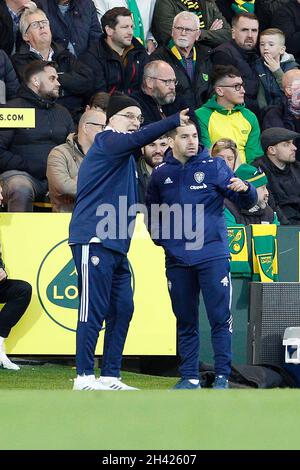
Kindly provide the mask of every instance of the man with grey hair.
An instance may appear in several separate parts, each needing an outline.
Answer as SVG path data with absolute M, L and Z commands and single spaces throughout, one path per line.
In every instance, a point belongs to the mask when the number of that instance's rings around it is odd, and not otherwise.
M 77 135 L 76 133 L 69 134 L 65 143 L 53 148 L 49 154 L 47 165 L 47 175 L 50 199 L 53 206 L 53 212 L 72 212 L 73 207 L 77 190 L 77 179 L 79 168 L 84 158 L 95 139 L 96 134 L 103 131 L 106 123 L 106 114 L 101 110 L 92 109 L 85 111 L 79 122 Z
M 147 124 L 151 122 L 155 122 L 173 114 L 181 109 L 188 107 L 184 97 L 176 95 L 176 87 L 177 81 L 175 73 L 172 67 L 166 62 L 162 60 L 155 60 L 147 64 L 144 69 L 143 79 L 142 83 L 141 90 L 132 94 L 132 97 L 138 102 L 141 107 L 144 118 L 144 123 Z
M 77 114 L 78 110 L 82 107 L 85 96 L 91 94 L 93 85 L 93 78 L 91 70 L 86 66 L 77 60 L 73 54 L 66 49 L 63 45 L 53 42 L 48 18 L 44 12 L 36 7 L 34 4 L 23 12 L 20 21 L 20 31 L 25 42 L 17 53 L 12 56 L 12 62 L 21 80 L 25 66 L 35 60 L 54 61 L 57 65 L 57 70 L 61 86 L 58 103 L 66 107 L 73 115 Z
M 175 16 L 172 28 L 172 35 L 168 42 L 151 55 L 151 59 L 155 60 L 159 59 L 163 60 L 171 65 L 175 72 L 178 83 L 177 88 L 178 95 L 184 95 L 189 108 L 194 109 L 201 106 L 208 98 L 209 87 L 209 77 L 212 67 L 210 59 L 210 49 L 198 42 L 201 32 L 200 27 L 199 18 L 196 14 L 189 12 L 183 11 Z
M 225 18 L 223 17 L 214 0 L 199 0 L 195 1 L 183 0 L 157 0 L 153 16 L 152 31 L 158 43 L 162 45 L 170 37 L 173 19 L 180 11 L 188 11 L 194 13 L 199 17 L 202 33 L 199 39 L 202 43 L 210 47 L 215 47 L 230 39 L 230 27 Z

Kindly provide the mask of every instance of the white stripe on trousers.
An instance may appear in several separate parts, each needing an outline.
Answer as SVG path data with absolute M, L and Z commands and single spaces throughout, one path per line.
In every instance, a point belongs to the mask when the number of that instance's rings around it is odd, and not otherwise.
M 82 245 L 82 251 L 81 268 L 82 286 L 81 299 L 79 315 L 79 321 L 83 322 L 87 322 L 88 316 L 88 302 L 89 298 L 88 281 L 88 271 L 89 249 L 89 245 Z

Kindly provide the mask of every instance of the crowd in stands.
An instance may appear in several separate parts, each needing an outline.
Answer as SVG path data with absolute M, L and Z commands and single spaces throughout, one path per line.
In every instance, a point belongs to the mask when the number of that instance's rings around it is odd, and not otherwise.
M 54 212 L 71 212 L 74 205 L 78 170 L 97 133 L 105 130 L 107 102 L 111 96 L 119 92 L 132 96 L 141 106 L 144 125 L 161 120 L 187 107 L 193 112 L 202 145 L 210 149 L 212 156 L 221 156 L 241 179 L 263 174 L 260 210 L 270 223 L 277 218 L 282 225 L 300 225 L 300 0 L 51 0 L 0 0 L 0 106 L 10 108 L 35 108 L 36 128 L 0 128 L 0 183 L 3 189 L 3 202 L 6 210 L 14 212 L 32 211 L 34 202 L 50 199 Z M 164 136 L 142 149 L 138 166 L 140 202 L 144 201 L 147 184 L 154 167 L 162 162 L 168 147 L 168 137 Z

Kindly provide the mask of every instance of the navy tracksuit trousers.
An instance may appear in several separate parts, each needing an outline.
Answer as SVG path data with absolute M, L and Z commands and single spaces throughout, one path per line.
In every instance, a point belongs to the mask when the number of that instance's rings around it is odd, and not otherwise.
M 214 354 L 215 368 L 216 374 L 228 377 L 231 371 L 231 356 L 232 318 L 230 312 L 232 292 L 228 259 L 218 259 L 192 266 L 177 266 L 167 267 L 166 272 L 173 311 L 177 320 L 177 328 L 178 350 L 181 359 L 180 372 L 182 378 L 193 379 L 199 379 L 199 349 L 200 345 L 199 324 L 199 295 L 201 289 L 211 329 L 211 337 Z
M 131 275 L 127 257 L 120 253 L 104 248 L 101 243 L 92 243 L 87 245 L 76 244 L 71 246 L 72 251 L 78 275 L 78 288 L 80 304 L 79 308 L 76 338 L 76 368 L 79 375 L 89 375 L 94 374 L 94 355 L 100 331 L 105 320 L 105 330 L 103 356 L 101 376 L 120 377 L 122 354 L 130 322 L 133 312 L 133 296 L 131 284 Z

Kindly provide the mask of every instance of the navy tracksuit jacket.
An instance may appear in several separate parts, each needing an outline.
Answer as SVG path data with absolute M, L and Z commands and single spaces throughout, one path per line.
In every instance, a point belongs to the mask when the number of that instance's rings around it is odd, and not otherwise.
M 166 254 L 167 279 L 173 310 L 177 320 L 178 348 L 181 359 L 180 371 L 182 378 L 199 379 L 199 294 L 201 288 L 211 328 L 212 343 L 214 352 L 216 374 L 229 376 L 231 364 L 231 343 L 232 321 L 230 312 L 231 294 L 231 286 L 229 268 L 229 251 L 226 226 L 223 214 L 224 199 L 228 198 L 240 207 L 249 209 L 255 205 L 257 199 L 256 190 L 251 184 L 245 193 L 236 193 L 226 187 L 234 175 L 221 158 L 211 158 L 207 149 L 202 149 L 199 154 L 193 157 L 184 165 L 169 153 L 164 162 L 153 171 L 147 191 L 146 200 L 152 235 L 156 244 L 163 246 Z M 190 229 L 186 234 L 183 221 L 171 219 L 170 239 L 163 237 L 163 223 L 167 217 L 157 217 L 154 221 L 155 212 L 151 211 L 152 205 L 165 203 L 168 205 L 179 204 L 183 215 L 188 203 L 192 209 L 191 225 L 200 242 L 197 249 L 191 249 Z M 182 237 L 175 239 L 173 229 L 182 224 Z M 197 216 L 196 209 L 203 205 Z
M 76 362 L 78 375 L 90 375 L 94 373 L 94 354 L 99 334 L 104 320 L 106 324 L 102 368 L 102 376 L 119 377 L 121 364 L 122 353 L 133 311 L 133 304 L 130 272 L 126 255 L 129 249 L 131 239 L 127 232 L 128 226 L 134 223 L 135 215 L 126 216 L 130 207 L 137 203 L 137 174 L 134 155 L 140 155 L 140 148 L 152 142 L 168 131 L 180 124 L 179 112 L 162 121 L 147 125 L 139 131 L 131 133 L 121 133 L 109 129 L 97 135 L 79 170 L 76 201 L 70 225 L 70 234 L 69 239 L 78 275 L 78 287 L 80 303 L 78 318 L 76 341 Z M 113 230 L 106 235 L 98 230 L 106 225 Z

